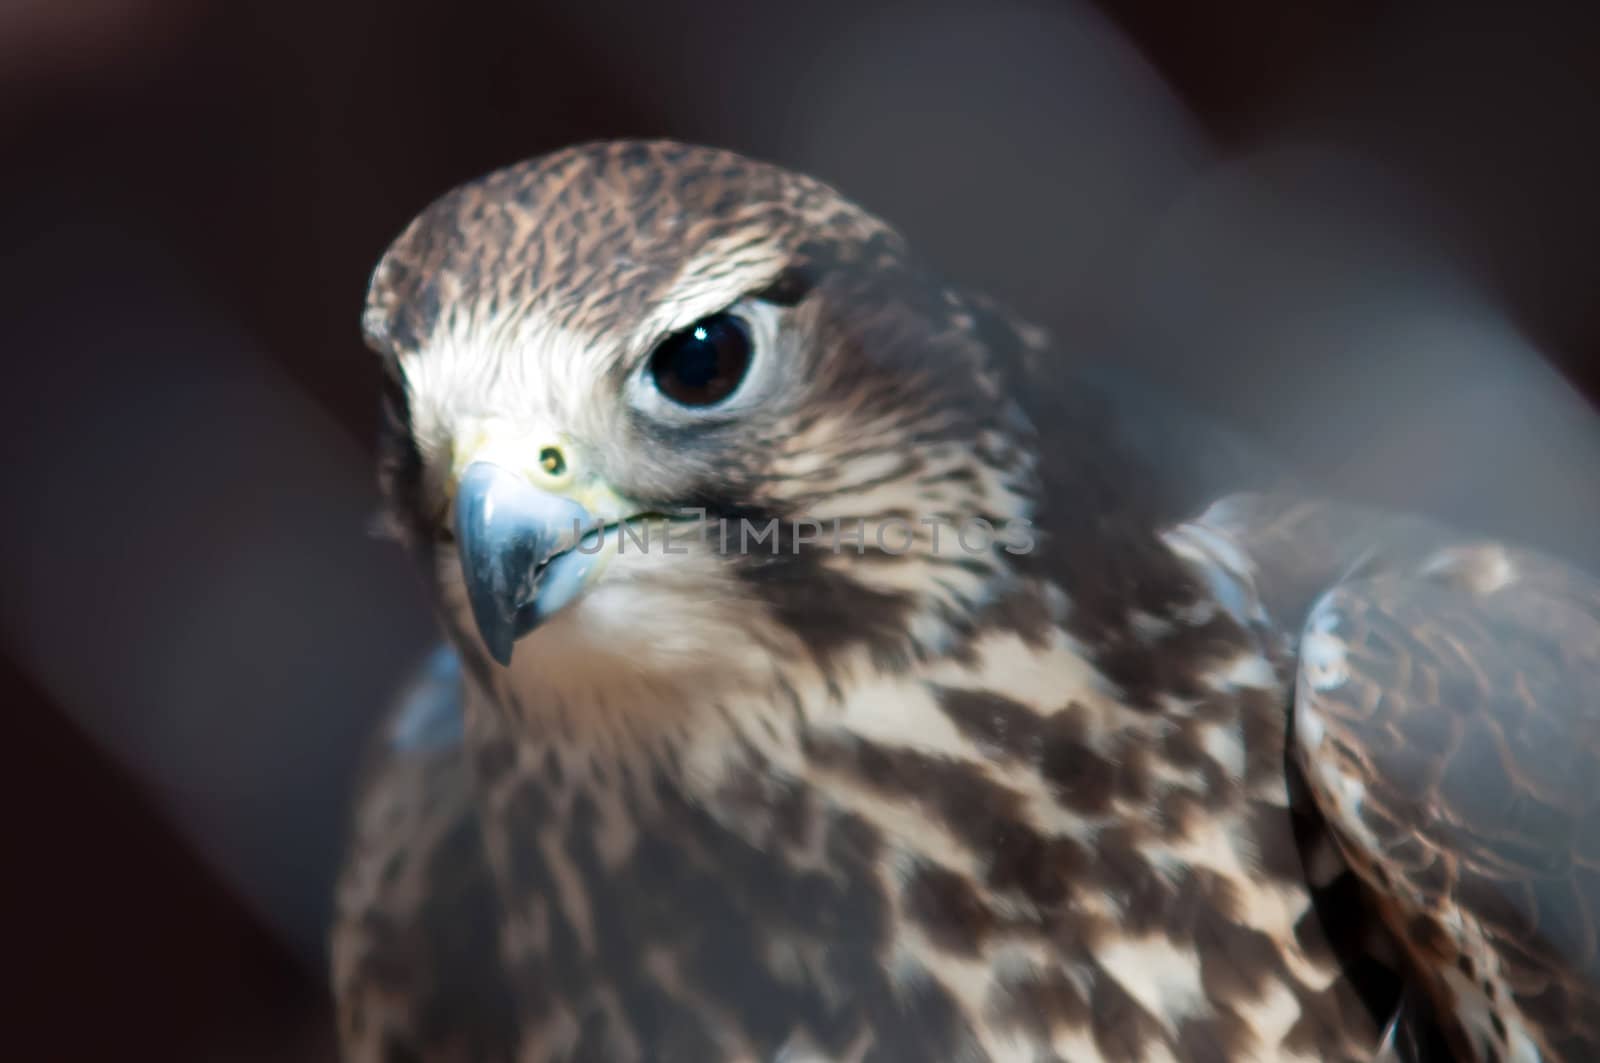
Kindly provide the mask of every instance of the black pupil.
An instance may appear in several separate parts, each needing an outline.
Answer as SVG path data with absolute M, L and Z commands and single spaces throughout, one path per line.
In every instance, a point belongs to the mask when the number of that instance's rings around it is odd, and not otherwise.
M 731 314 L 718 314 L 701 320 L 686 330 L 664 340 L 652 355 L 650 368 L 657 387 L 669 399 L 686 406 L 706 406 L 721 401 L 737 389 L 748 368 L 751 356 L 750 338 L 745 323 Z

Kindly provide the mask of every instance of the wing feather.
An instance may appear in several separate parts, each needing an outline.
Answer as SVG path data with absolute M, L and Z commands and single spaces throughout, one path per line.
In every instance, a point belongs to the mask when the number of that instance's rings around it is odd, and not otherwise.
M 1600 611 L 1600 582 L 1554 559 L 1490 543 L 1437 549 L 1414 562 L 1383 566 L 1334 586 L 1312 607 L 1301 639 L 1295 722 L 1296 742 L 1314 793 L 1357 871 L 1383 900 L 1390 919 L 1442 1009 L 1455 1015 L 1477 1058 L 1589 1060 L 1600 1058 Z
M 333 977 L 343 1053 L 351 1061 L 407 1060 L 490 1061 L 514 1059 L 517 1034 L 514 1005 L 498 956 L 499 903 L 490 875 L 462 737 L 460 667 L 452 651 L 440 649 L 416 679 L 381 732 L 357 804 L 349 853 L 338 884 L 332 942 Z

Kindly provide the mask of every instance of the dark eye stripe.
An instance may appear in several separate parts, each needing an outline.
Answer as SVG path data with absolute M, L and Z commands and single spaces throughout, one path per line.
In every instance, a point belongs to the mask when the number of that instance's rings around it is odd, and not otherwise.
M 813 270 L 803 266 L 791 266 L 784 269 L 772 282 L 768 287 L 752 294 L 754 298 L 783 307 L 793 307 L 802 301 L 813 289 L 816 278 Z
M 743 320 L 733 314 L 719 313 L 706 318 L 662 341 L 651 355 L 649 369 L 657 388 L 667 399 L 686 407 L 704 407 L 716 404 L 736 391 L 747 373 L 753 355 L 749 329 Z

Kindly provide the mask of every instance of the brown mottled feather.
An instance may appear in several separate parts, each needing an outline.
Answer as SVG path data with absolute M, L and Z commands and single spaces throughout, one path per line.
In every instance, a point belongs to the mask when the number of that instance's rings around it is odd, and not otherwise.
M 336 895 L 336 922 L 331 941 L 334 990 L 339 1002 L 340 1035 L 346 1058 L 363 1063 L 420 1058 L 443 1063 L 514 1060 L 518 1017 L 498 960 L 499 902 L 491 880 L 473 788 L 458 736 L 461 695 L 459 669 L 437 661 L 414 680 L 376 739 L 352 826 L 349 860 L 341 872 Z

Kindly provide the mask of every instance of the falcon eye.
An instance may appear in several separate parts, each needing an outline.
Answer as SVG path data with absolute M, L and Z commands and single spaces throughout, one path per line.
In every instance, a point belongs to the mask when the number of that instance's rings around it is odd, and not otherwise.
M 651 355 L 649 369 L 657 389 L 670 400 L 687 407 L 704 407 L 713 405 L 732 394 L 744 379 L 752 358 L 750 333 L 744 321 L 731 314 L 719 313 L 700 320 L 690 327 L 663 340 Z

